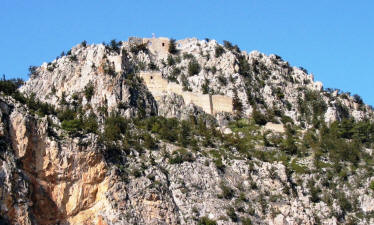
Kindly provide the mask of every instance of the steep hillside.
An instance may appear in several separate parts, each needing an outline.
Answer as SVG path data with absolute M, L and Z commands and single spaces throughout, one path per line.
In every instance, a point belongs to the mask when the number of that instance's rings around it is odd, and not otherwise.
M 188 39 L 175 41 L 164 38 L 130 38 L 129 41 L 92 45 L 83 42 L 51 62 L 38 67 L 30 67 L 30 79 L 24 84 L 18 80 L 0 81 L 0 224 L 259 224 L 374 224 L 374 128 L 372 107 L 364 104 L 359 96 L 330 89 L 323 89 L 321 82 L 315 82 L 305 69 L 293 67 L 276 55 L 267 56 L 256 51 L 247 54 L 226 40 L 222 46 L 213 40 Z
M 130 39 L 129 42 L 113 42 L 108 45 L 101 44 L 95 45 L 80 44 L 70 50 L 67 55 L 58 58 L 52 62 L 31 70 L 32 77 L 21 90 L 26 93 L 35 93 L 37 98 L 55 105 L 74 100 L 75 96 L 83 107 L 90 106 L 96 111 L 100 107 L 107 107 L 110 112 L 122 107 L 121 114 L 130 116 L 134 114 L 134 107 L 142 106 L 150 116 L 157 114 L 156 104 L 146 91 L 137 89 L 145 88 L 141 85 L 137 85 L 136 81 L 132 82 L 133 76 L 141 71 L 158 71 L 171 83 L 178 83 L 186 91 L 204 94 L 212 94 L 228 96 L 233 98 L 237 96 L 240 107 L 240 112 L 249 117 L 254 108 L 264 113 L 277 115 L 269 119 L 279 123 L 282 116 L 288 116 L 298 124 L 307 127 L 317 120 L 322 120 L 328 123 L 350 117 L 360 120 L 367 118 L 373 118 L 373 110 L 368 106 L 364 104 L 359 96 L 354 96 L 331 89 L 323 90 L 322 82 L 314 82 L 312 74 L 307 74 L 305 69 L 292 67 L 278 56 L 274 55 L 267 56 L 256 51 L 247 53 L 228 42 L 223 46 L 212 40 L 187 39 L 173 42 L 175 49 L 174 54 L 168 53 L 169 39 Z M 159 108 L 165 105 L 159 103 Z M 87 95 L 91 89 L 92 93 Z

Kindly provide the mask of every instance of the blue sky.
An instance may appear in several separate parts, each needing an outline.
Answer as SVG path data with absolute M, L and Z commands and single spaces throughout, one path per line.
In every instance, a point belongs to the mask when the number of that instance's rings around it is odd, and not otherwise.
M 313 1 L 245 0 L 230 1 L 216 0 L 155 1 L 145 0 L 129 1 L 121 0 L 91 1 L 85 0 L 0 0 L 0 74 L 5 74 L 7 78 L 20 77 L 27 79 L 27 70 L 30 65 L 40 65 L 44 62 L 52 60 L 63 51 L 66 51 L 83 40 L 94 43 L 108 42 L 112 39 L 127 40 L 128 36 L 143 36 L 148 37 L 152 34 L 180 39 L 188 37 L 209 38 L 219 41 L 228 40 L 247 51 L 258 50 L 267 54 L 277 54 L 294 66 L 302 66 L 315 75 L 315 79 L 323 82 L 325 87 L 337 88 L 361 95 L 366 103 L 374 105 L 373 85 L 374 81 L 374 1 L 364 0 L 359 1 L 317 0 Z

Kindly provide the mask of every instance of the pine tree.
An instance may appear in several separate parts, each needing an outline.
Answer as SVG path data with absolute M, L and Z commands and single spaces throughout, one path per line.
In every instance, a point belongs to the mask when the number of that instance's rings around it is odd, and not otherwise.
M 170 39 L 169 43 L 169 47 L 168 49 L 169 53 L 173 54 L 177 54 L 178 52 L 178 50 L 176 48 L 175 39 Z
M 236 114 L 241 114 L 243 110 L 243 105 L 240 100 L 237 94 L 237 92 L 234 93 L 233 104 L 233 109 L 238 113 Z

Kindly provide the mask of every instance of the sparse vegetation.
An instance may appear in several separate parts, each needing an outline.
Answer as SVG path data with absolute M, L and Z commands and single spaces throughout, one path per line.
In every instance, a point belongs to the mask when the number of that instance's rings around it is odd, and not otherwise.
M 256 124 L 261 125 L 265 125 L 267 122 L 266 118 L 261 112 L 256 109 L 253 109 L 252 116 L 253 118 L 256 123 Z
M 94 94 L 94 87 L 92 83 L 90 83 L 87 85 L 86 86 L 84 90 L 84 93 L 87 100 L 90 101 Z
M 176 47 L 176 40 L 174 39 L 170 39 L 169 44 L 168 52 L 171 54 L 177 54 L 178 52 L 177 48 Z
M 175 65 L 176 62 L 175 61 L 172 55 L 168 55 L 167 62 L 168 66 L 172 66 Z
M 207 217 L 201 217 L 198 222 L 198 225 L 217 225 L 216 221 L 212 220 Z
M 234 208 L 233 207 L 229 207 L 228 209 L 227 207 L 226 213 L 229 218 L 234 222 L 237 222 L 238 220 L 239 219 L 237 214 L 236 213 Z
M 29 69 L 29 71 L 28 75 L 31 76 L 32 76 L 35 75 L 33 76 L 37 75 L 37 71 L 36 73 L 37 67 L 35 66 L 29 66 L 28 71 Z
M 157 70 L 159 69 L 155 63 L 154 62 L 150 62 L 148 65 L 149 70 L 154 70 L 152 71 Z
M 191 152 L 188 152 L 186 149 L 182 148 L 173 152 L 170 159 L 169 158 L 169 163 L 172 164 L 180 164 L 184 162 L 193 162 L 195 160 Z
M 185 53 L 187 52 L 183 53 L 183 59 L 194 59 L 195 58 L 194 55 L 193 55 L 189 53 Z
M 217 77 L 220 84 L 220 85 L 225 86 L 227 85 L 227 79 L 222 75 L 221 75 Z
M 370 189 L 374 191 L 374 180 L 370 182 L 369 187 Z
M 131 52 L 136 55 L 137 54 L 140 52 L 148 53 L 148 51 L 147 44 L 145 43 L 142 44 L 132 45 L 130 49 Z
M 188 72 L 189 76 L 192 76 L 197 74 L 201 71 L 201 67 L 199 63 L 195 60 L 194 59 L 190 61 L 188 65 Z
M 120 48 L 122 44 L 122 41 L 117 42 L 114 38 L 113 40 L 111 40 L 109 44 L 106 44 L 104 41 L 104 44 L 107 50 L 108 49 L 109 51 L 113 51 L 117 53 L 118 54 L 120 54 Z
M 222 182 L 220 185 L 221 191 L 222 189 L 222 194 L 223 198 L 228 199 L 232 199 L 234 196 L 234 190 L 232 189 L 228 186 L 227 186 Z
M 237 92 L 234 93 L 233 104 L 233 110 L 234 110 L 239 114 L 241 114 L 243 110 L 243 105 L 240 100 L 237 94 Z
M 224 49 L 221 45 L 217 45 L 215 48 L 215 57 L 218 58 L 226 51 Z
M 169 187 L 177 188 L 177 196 L 197 197 L 189 194 L 197 190 L 202 192 L 211 191 L 210 196 L 217 198 L 222 215 L 209 216 L 221 223 L 237 222 L 243 224 L 253 224 L 269 216 L 273 218 L 280 213 L 273 205 L 299 201 L 300 194 L 310 201 L 310 211 L 314 213 L 321 209 L 329 211 L 327 218 L 337 218 L 337 223 L 367 223 L 372 214 L 362 211 L 360 194 L 371 197 L 374 191 L 372 150 L 374 146 L 374 125 L 370 109 L 365 106 L 361 97 L 332 89 L 324 91 L 311 90 L 306 84 L 312 80 L 298 77 L 291 67 L 278 56 L 271 56 L 274 68 L 269 68 L 267 56 L 259 54 L 252 58 L 240 53 L 240 49 L 229 42 L 215 48 L 215 57 L 226 57 L 225 52 L 236 59 L 231 63 L 236 74 L 227 74 L 224 66 L 211 64 L 212 60 L 205 56 L 204 41 L 200 47 L 200 56 L 195 51 L 178 55 L 174 40 L 170 39 L 168 60 L 162 60 L 149 56 L 152 61 L 138 59 L 134 54 L 148 51 L 145 44 L 131 46 L 127 56 L 128 61 L 122 74 L 115 72 L 110 56 L 124 50 L 128 46 L 114 40 L 109 44 L 102 64 L 97 64 L 98 71 L 117 77 L 104 77 L 119 82 L 128 95 L 114 108 L 111 99 L 103 100 L 103 104 L 96 104 L 100 97 L 91 82 L 82 90 L 61 92 L 57 83 L 52 84 L 46 100 L 58 102 L 56 107 L 40 101 L 33 93 L 22 94 L 18 89 L 23 83 L 22 79 L 0 80 L 0 91 L 2 96 L 11 96 L 31 114 L 28 119 L 42 123 L 46 121 L 48 134 L 53 134 L 56 141 L 70 136 L 85 152 L 84 146 L 98 147 L 108 167 L 130 187 L 145 184 L 141 189 L 162 194 L 168 192 Z M 185 91 L 195 91 L 200 85 L 202 94 L 214 94 L 233 93 L 233 113 L 223 113 L 213 116 L 204 113 L 197 107 L 190 107 L 191 111 L 180 112 L 171 107 L 172 114 L 182 119 L 154 116 L 163 113 L 165 107 L 148 92 L 137 72 L 148 69 L 162 71 L 169 81 L 179 83 Z M 189 209 L 193 214 L 186 219 L 186 223 L 213 224 L 218 222 L 202 216 L 208 212 L 198 203 Z M 212 182 L 193 182 L 182 177 L 185 171 L 208 172 L 218 177 Z M 62 68 L 59 63 L 48 63 L 47 68 L 30 67 L 30 75 L 44 74 L 51 75 Z M 9 148 L 6 137 L 0 137 L 0 155 Z M 336 122 L 327 122 L 325 113 L 336 109 Z M 68 57 L 74 61 L 85 59 L 80 54 L 68 52 Z M 243 114 L 249 110 L 248 103 L 254 109 L 250 116 Z M 360 120 L 355 119 L 354 106 L 360 113 Z M 177 176 L 168 174 L 180 169 L 184 171 Z M 320 219 L 316 213 L 314 223 L 321 223 Z M 271 126 L 263 127 L 268 122 L 274 123 L 273 131 Z M 9 115 L 2 112 L 2 120 L 6 120 Z M 204 64 L 203 73 L 198 60 Z M 87 46 L 86 42 L 81 42 L 82 48 Z M 13 104 L 10 112 L 19 105 Z M 5 130 L 12 126 L 6 123 Z M 197 177 L 207 177 L 207 173 Z M 69 62 L 74 66 L 81 64 Z M 97 143 L 90 142 L 97 139 Z
M 209 88 L 209 80 L 206 79 L 202 86 L 202 93 L 204 94 L 208 94 L 210 89 Z

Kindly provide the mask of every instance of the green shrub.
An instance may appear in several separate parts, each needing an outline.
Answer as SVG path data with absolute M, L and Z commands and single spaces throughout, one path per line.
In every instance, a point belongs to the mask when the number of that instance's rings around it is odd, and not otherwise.
M 181 75 L 181 70 L 177 67 L 175 67 L 172 71 L 171 75 L 175 77 L 179 75 L 180 73 Z
M 227 80 L 223 75 L 219 75 L 221 76 L 218 76 L 218 80 L 221 85 L 226 86 L 227 84 Z
M 171 66 L 175 65 L 175 61 L 172 55 L 168 55 L 167 60 L 168 67 L 169 66 Z
M 72 55 L 72 53 L 69 57 L 69 58 L 72 62 L 76 62 L 78 59 L 76 55 Z
M 309 121 L 311 116 L 315 117 L 315 118 L 320 116 L 324 114 L 327 110 L 327 106 L 325 102 L 320 95 L 321 94 L 317 91 L 305 90 L 304 93 L 304 98 L 298 98 L 298 108 L 301 113 L 306 120 Z
M 85 96 L 88 102 L 89 101 L 90 101 L 92 97 L 94 94 L 94 87 L 92 83 L 90 83 L 86 85 L 84 90 Z
M 300 66 L 299 69 L 303 71 L 304 73 L 308 74 L 308 73 L 307 69 L 304 68 Z
M 345 193 L 338 193 L 337 196 L 339 204 L 341 208 L 344 212 L 348 212 L 352 211 L 352 205 L 350 201 L 348 200 L 344 194 Z
M 75 134 L 79 131 L 81 130 L 82 125 L 82 121 L 78 119 L 74 119 L 72 120 L 66 120 L 61 123 L 61 127 L 65 130 L 69 132 L 71 134 Z
M 24 81 L 21 79 L 12 79 L 8 80 L 2 79 L 4 80 L 0 80 L 0 91 L 1 91 L 6 95 L 12 95 L 16 93 L 18 88 L 22 85 L 23 85 Z
M 234 95 L 233 102 L 232 100 L 233 104 L 233 110 L 234 110 L 240 114 L 243 110 L 243 105 L 237 94 L 237 92 L 235 92 Z
M 158 69 L 157 65 L 153 62 L 151 62 L 148 64 L 148 68 L 151 70 L 158 70 Z
M 183 53 L 183 59 L 194 59 L 195 58 L 194 55 L 190 54 L 192 53 L 185 53 L 187 52 Z
M 106 119 L 104 126 L 104 131 L 103 135 L 105 140 L 108 141 L 115 141 L 121 139 L 121 134 L 124 134 L 128 128 L 128 123 L 125 118 L 117 116 L 111 116 Z
M 187 151 L 186 149 L 182 148 L 173 152 L 170 159 L 169 158 L 169 163 L 172 164 L 180 164 L 184 162 L 191 162 L 195 161 L 195 159 L 192 154 L 192 153 Z
M 277 87 L 274 91 L 274 93 L 277 97 L 279 99 L 283 99 L 285 96 L 283 92 L 280 87 Z
M 133 168 L 132 171 L 131 170 L 133 176 L 137 178 L 141 177 L 142 175 L 142 174 L 141 170 L 137 168 Z
M 220 45 L 219 45 L 215 47 L 215 57 L 217 58 L 221 56 L 225 51 L 223 47 Z
M 293 159 L 290 165 L 292 171 L 293 171 L 299 174 L 304 174 L 308 172 L 308 168 L 305 166 L 304 166 L 297 164 L 297 159 L 295 159 L 297 158 Z
M 149 134 L 147 133 L 143 136 L 144 140 L 144 146 L 149 149 L 155 149 L 157 148 L 157 144 L 156 140 Z
M 242 225 L 252 225 L 251 219 L 249 218 L 242 218 L 240 219 L 242 223 Z
M 217 71 L 217 70 L 216 66 L 212 66 L 211 69 L 211 71 L 214 75 Z
M 308 188 L 310 189 L 311 197 L 311 201 L 315 203 L 316 203 L 320 202 L 321 198 L 319 196 L 321 192 L 321 189 L 319 187 L 315 187 L 315 182 L 312 180 L 311 179 L 308 183 Z
M 188 91 L 190 90 L 189 85 L 190 85 L 188 80 L 184 74 L 183 75 L 182 73 L 181 78 L 183 89 L 183 91 Z
M 284 124 L 289 123 L 293 123 L 292 117 L 291 119 L 289 116 L 283 115 L 281 118 L 281 122 Z
M 97 133 L 98 129 L 98 124 L 96 115 L 93 113 L 91 113 L 87 118 L 83 120 L 83 129 L 88 133 Z
M 355 94 L 354 96 L 353 94 L 354 100 L 354 102 L 359 103 L 357 104 L 361 105 L 363 104 L 363 100 L 362 99 L 359 95 Z
M 224 43 L 224 47 L 230 50 L 233 49 L 234 45 L 233 47 L 232 43 L 226 40 L 224 40 L 223 43 Z
M 223 172 L 225 169 L 225 165 L 223 163 L 221 158 L 218 158 L 214 160 L 214 163 L 217 169 Z
M 209 80 L 207 79 L 205 79 L 205 81 L 202 85 L 202 90 L 203 94 L 208 94 L 210 89 L 209 88 Z
M 187 146 L 191 141 L 190 142 L 191 131 L 190 124 L 186 121 L 181 121 L 180 124 L 180 129 L 178 131 L 178 140 L 179 144 L 183 146 L 183 147 L 187 147 Z
M 115 76 L 116 74 L 114 67 L 108 62 L 107 62 L 103 65 L 103 69 L 104 73 L 112 76 Z
M 240 74 L 246 77 L 250 77 L 251 73 L 251 67 L 250 65 L 244 56 L 240 56 L 238 57 L 239 65 L 239 74 Z
M 56 65 L 51 63 L 49 63 L 48 62 L 47 69 L 49 72 L 53 72 L 54 70 Z
M 29 69 L 29 74 L 27 75 L 31 76 L 33 75 L 36 76 L 37 75 L 37 71 L 36 71 L 38 67 L 34 66 L 29 66 L 28 71 Z
M 264 115 L 256 109 L 253 109 L 252 116 L 256 124 L 261 125 L 265 125 L 267 123 L 266 116 Z
M 282 151 L 286 151 L 285 152 L 292 155 L 297 153 L 298 149 L 295 143 L 295 141 L 292 135 L 288 133 L 286 135 L 286 139 L 284 139 L 280 147 L 281 147 Z
M 160 133 L 161 138 L 169 141 L 174 142 L 176 141 L 178 136 L 174 129 L 173 128 L 177 127 L 178 121 L 174 120 L 166 120 L 162 125 L 159 133 Z
M 197 61 L 195 60 L 191 60 L 188 65 L 188 72 L 189 76 L 192 76 L 197 74 L 201 71 L 201 67 Z
M 148 51 L 147 44 L 145 43 L 142 44 L 134 45 L 131 46 L 130 50 L 133 54 L 137 54 L 142 51 L 142 52 L 147 53 L 148 53 Z
M 236 213 L 234 208 L 233 207 L 229 207 L 228 209 L 227 207 L 226 213 L 229 218 L 232 218 L 230 219 L 234 222 L 237 222 L 238 221 L 238 217 Z
M 374 180 L 370 182 L 369 188 L 374 191 Z
M 114 51 L 118 53 L 119 55 L 120 51 L 120 47 L 122 43 L 121 41 L 117 42 L 114 38 L 113 40 L 111 40 L 109 47 L 111 51 Z
M 228 199 L 228 200 L 233 198 L 234 196 L 234 190 L 227 186 L 222 182 L 220 185 L 221 191 L 222 189 L 222 194 L 223 198 Z
M 68 108 L 68 109 L 60 111 L 57 114 L 57 116 L 60 121 L 68 120 L 72 120 L 75 119 L 76 115 L 76 113 L 72 110 Z
M 174 39 L 170 39 L 169 44 L 168 52 L 171 54 L 177 54 L 178 52 L 178 50 L 176 48 L 176 42 L 175 44 L 176 40 Z
M 198 225 L 217 225 L 216 221 L 212 220 L 207 217 L 201 217 L 198 222 Z

